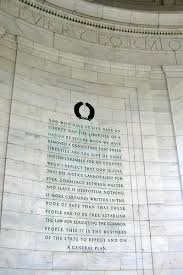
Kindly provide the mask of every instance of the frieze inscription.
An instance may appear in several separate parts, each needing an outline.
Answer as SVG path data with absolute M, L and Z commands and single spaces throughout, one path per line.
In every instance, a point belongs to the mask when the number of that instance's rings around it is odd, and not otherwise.
M 121 32 L 116 31 L 101 29 L 101 30 L 92 26 L 92 27 L 80 24 L 81 23 L 73 22 L 73 23 L 66 19 L 60 18 L 51 14 L 47 14 L 46 12 L 40 11 L 35 8 L 31 6 L 22 5 L 19 1 L 15 4 L 13 0 L 13 5 L 16 5 L 19 10 L 15 19 L 20 19 L 26 22 L 37 26 L 58 34 L 83 41 L 93 43 L 98 45 L 112 47 L 118 49 L 125 49 L 151 51 L 183 51 L 183 39 L 181 34 L 170 34 L 168 29 L 166 35 L 166 30 L 163 31 L 164 35 L 158 34 L 153 34 L 153 29 L 151 33 L 139 33 L 135 31 Z M 12 14 L 11 9 L 10 12 L 8 8 L 5 4 L 1 9 Z M 154 30 L 156 33 L 157 29 Z
M 43 13 L 40 14 L 29 7 L 25 8 L 20 7 L 19 14 L 19 18 L 24 20 L 27 22 L 38 26 L 56 33 L 79 40 L 96 44 L 106 46 L 117 48 L 132 49 L 152 51 L 183 51 L 183 39 L 180 37 L 171 38 L 170 36 L 164 37 L 160 35 L 148 35 L 120 34 L 116 32 L 108 31 L 98 31 L 93 28 L 86 27 L 82 27 L 76 23 L 72 24 L 67 23 L 65 19 L 55 19 L 54 16 L 48 16 Z

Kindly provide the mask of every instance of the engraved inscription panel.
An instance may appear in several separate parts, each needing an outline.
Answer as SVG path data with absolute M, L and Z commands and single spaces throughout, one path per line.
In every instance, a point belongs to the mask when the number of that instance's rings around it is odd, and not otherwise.
M 63 242 L 66 250 L 71 251 L 105 252 L 112 251 L 114 246 L 116 251 L 123 251 L 130 247 L 133 251 L 133 222 L 132 199 L 129 178 L 129 164 L 127 154 L 123 154 L 126 149 L 122 147 L 121 138 L 121 130 L 117 128 L 89 126 L 87 123 L 74 123 L 50 119 L 48 126 L 48 143 L 47 166 L 46 202 L 45 215 L 45 239 L 48 241 Z

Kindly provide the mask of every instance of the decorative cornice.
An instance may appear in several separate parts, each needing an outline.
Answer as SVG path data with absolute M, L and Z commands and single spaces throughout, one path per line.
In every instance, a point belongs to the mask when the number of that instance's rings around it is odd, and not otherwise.
M 17 1 L 25 5 L 33 8 L 39 11 L 39 12 L 43 12 L 47 14 L 73 22 L 81 24 L 88 26 L 91 26 L 96 28 L 125 33 L 141 34 L 154 35 L 161 35 L 165 36 L 172 35 L 183 35 L 183 30 L 177 29 L 173 29 L 169 28 L 165 29 L 157 27 L 144 27 L 140 26 L 126 25 L 118 24 L 114 22 L 108 22 L 103 19 L 103 21 L 100 21 L 94 18 L 86 17 L 79 15 L 68 12 L 70 11 L 62 10 L 60 7 L 57 9 L 44 3 L 40 3 L 35 0 L 19 0 Z

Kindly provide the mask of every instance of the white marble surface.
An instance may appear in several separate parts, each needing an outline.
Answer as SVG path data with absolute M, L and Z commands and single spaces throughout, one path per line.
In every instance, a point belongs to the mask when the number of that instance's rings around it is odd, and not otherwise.
M 168 66 L 181 61 L 181 50 L 176 48 L 179 42 L 173 43 L 170 37 L 162 38 L 164 49 L 159 51 L 159 45 L 141 36 L 138 42 L 134 42 L 132 49 L 121 48 L 114 46 L 120 41 L 118 36 L 111 39 L 113 46 L 104 44 L 112 31 L 107 30 L 100 44 L 94 43 L 90 39 L 95 39 L 96 31 L 87 27 L 87 33 L 81 33 L 83 27 L 74 32 L 68 23 L 62 34 L 55 33 L 40 28 L 41 19 L 33 27 L 31 10 L 14 9 L 14 14 L 22 18 L 13 19 L 13 6 L 2 0 L 0 4 L 3 11 L 0 15 L 0 20 L 11 34 L 18 34 L 16 59 L 16 44 L 13 36 L 3 33 L 0 41 L 0 183 L 4 186 L 2 216 L 2 227 L 0 237 L 0 275 L 147 275 L 179 275 L 183 273 L 182 255 L 183 251 L 183 210 L 182 191 L 183 165 L 182 152 L 183 141 L 182 126 L 182 82 L 183 70 L 181 65 Z M 121 161 L 123 173 L 122 188 L 116 188 L 117 192 L 124 189 L 124 195 L 87 194 L 88 189 L 96 190 L 96 187 L 87 187 L 85 191 L 81 191 L 80 186 L 74 187 L 76 195 L 85 196 L 85 200 L 102 197 L 109 200 L 124 199 L 126 207 L 125 215 L 122 220 L 126 222 L 125 242 L 119 243 L 119 235 L 106 243 L 106 251 L 89 251 L 85 248 L 68 248 L 68 246 L 83 245 L 89 246 L 89 241 L 73 241 L 45 239 L 45 236 L 52 236 L 45 216 L 52 217 L 48 210 L 74 211 L 72 220 L 76 220 L 79 212 L 86 215 L 99 214 L 96 210 L 99 204 L 95 205 L 93 212 L 88 210 L 77 211 L 77 205 L 84 206 L 84 198 L 75 205 L 54 206 L 48 207 L 45 203 L 49 192 L 46 181 L 48 174 L 47 170 L 48 136 L 49 119 L 78 123 L 74 113 L 74 106 L 78 101 L 89 102 L 94 106 L 96 112 L 94 120 L 83 125 L 101 126 L 120 130 L 121 154 Z M 74 227 L 66 223 L 62 228 L 66 235 L 68 229 L 96 230 L 115 229 L 112 225 Z M 133 21 L 140 23 L 144 20 L 155 20 L 155 17 L 142 18 L 139 14 L 133 13 Z M 56 192 L 67 199 L 68 191 Z M 108 208 L 100 211 L 100 215 L 110 213 Z M 100 238 L 101 232 L 95 231 L 94 236 Z M 61 199 L 57 198 L 52 201 L 58 205 Z M 7 8 L 12 16 L 4 16 Z M 146 47 L 142 49 L 143 41 L 146 41 Z M 98 168 L 95 162 L 91 168 Z M 120 39 L 124 38 L 124 34 L 120 34 Z M 64 221 L 70 217 L 68 213 Z M 80 5 L 81 10 L 86 6 Z M 55 183 L 48 183 L 53 187 Z M 67 200 L 72 203 L 72 199 Z

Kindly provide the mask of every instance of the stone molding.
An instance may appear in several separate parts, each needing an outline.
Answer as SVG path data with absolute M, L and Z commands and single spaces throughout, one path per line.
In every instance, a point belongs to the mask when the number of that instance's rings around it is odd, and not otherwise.
M 63 11 L 63 16 L 59 15 L 60 10 L 52 11 L 52 7 L 46 9 L 47 5 L 39 3 L 37 0 L 1 0 L 0 5 L 0 25 L 4 27 L 7 33 L 17 37 L 24 38 L 54 50 L 58 50 L 64 52 L 68 52 L 76 55 L 90 57 L 97 59 L 113 62 L 146 65 L 169 65 L 182 64 L 183 40 L 183 34 L 180 29 L 167 29 L 167 33 L 157 33 L 161 29 L 146 28 L 120 25 L 123 29 L 127 28 L 126 31 L 105 28 L 103 24 L 101 28 L 93 25 L 88 19 L 78 15 L 71 14 L 67 11 Z M 75 17 L 83 19 L 83 21 L 76 20 Z M 145 33 L 146 30 L 155 32 Z M 91 22 L 96 22 L 91 17 Z
M 97 28 L 99 29 L 115 31 L 125 33 L 141 34 L 154 35 L 165 35 L 163 36 L 172 35 L 183 35 L 183 30 L 179 28 L 168 28 L 170 27 L 162 28 L 153 26 L 135 26 L 132 24 L 124 25 L 114 22 L 108 22 L 103 19 L 100 21 L 96 19 L 71 13 L 58 7 L 58 9 L 49 5 L 44 0 L 44 3 L 41 3 L 36 0 L 18 0 L 18 2 L 26 6 L 30 7 L 46 14 L 54 16 L 58 18 L 66 19 L 66 20 L 84 25 Z

